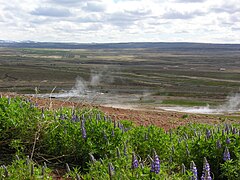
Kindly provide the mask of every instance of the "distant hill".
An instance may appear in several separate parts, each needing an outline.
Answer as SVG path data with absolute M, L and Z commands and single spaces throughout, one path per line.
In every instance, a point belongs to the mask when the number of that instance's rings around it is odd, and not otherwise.
M 66 43 L 48 42 L 44 42 L 24 41 L 18 42 L 12 41 L 8 41 L 0 40 L 0 47 L 19 48 L 46 48 L 67 49 L 127 49 L 140 48 L 159 49 L 164 50 L 179 51 L 183 50 L 188 51 L 197 50 L 201 50 L 222 51 L 220 50 L 229 51 L 240 51 L 240 44 L 219 44 L 197 43 L 178 42 L 176 43 L 160 42 L 142 42 L 120 43 Z

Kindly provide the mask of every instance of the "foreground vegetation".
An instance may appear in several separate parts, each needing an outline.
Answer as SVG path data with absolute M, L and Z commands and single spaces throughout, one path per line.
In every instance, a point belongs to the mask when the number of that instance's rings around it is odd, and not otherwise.
M 168 179 L 204 179 L 208 180 L 213 179 L 240 179 L 240 142 L 239 138 L 240 132 L 238 124 L 205 125 L 199 124 L 191 124 L 166 132 L 161 128 L 153 126 L 146 127 L 140 126 L 136 126 L 128 121 L 117 121 L 106 116 L 97 109 L 86 109 L 64 108 L 53 110 L 42 109 L 36 104 L 27 99 L 0 97 L 0 175 L 1 179 L 52 179 L 56 173 L 53 169 L 63 170 L 63 177 L 75 179 Z

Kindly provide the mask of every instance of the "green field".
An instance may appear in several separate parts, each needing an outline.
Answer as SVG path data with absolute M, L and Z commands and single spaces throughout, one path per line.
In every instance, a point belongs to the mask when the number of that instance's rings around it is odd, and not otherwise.
M 84 79 L 91 90 L 106 92 L 110 94 L 119 94 L 123 93 L 141 95 L 147 93 L 151 96 L 158 96 L 157 99 L 165 100 L 169 97 L 192 99 L 195 101 L 209 102 L 223 102 L 228 95 L 239 92 L 240 82 L 240 55 L 239 51 L 229 51 L 225 50 L 217 51 L 210 50 L 206 51 L 173 50 L 165 51 L 158 49 L 145 48 L 137 49 L 113 49 L 58 49 L 36 48 L 0 48 L 0 91 L 6 91 L 24 93 L 34 93 L 35 87 L 38 87 L 40 93 L 50 93 L 53 88 L 56 87 L 55 92 L 71 89 L 74 85 L 77 77 Z M 97 84 L 91 85 L 92 76 L 101 75 Z

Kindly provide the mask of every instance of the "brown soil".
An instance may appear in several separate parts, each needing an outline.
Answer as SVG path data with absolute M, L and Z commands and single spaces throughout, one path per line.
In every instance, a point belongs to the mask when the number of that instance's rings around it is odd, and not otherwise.
M 208 115 L 188 114 L 187 118 L 182 117 L 185 115 L 184 113 L 164 111 L 142 110 L 125 109 L 109 107 L 105 107 L 100 105 L 92 105 L 86 104 L 67 101 L 63 101 L 54 99 L 44 98 L 36 98 L 29 96 L 20 95 L 13 93 L 0 93 L 4 96 L 12 96 L 10 97 L 19 96 L 26 97 L 37 103 L 41 107 L 52 109 L 57 109 L 61 107 L 70 107 L 81 108 L 86 107 L 93 108 L 97 108 L 104 112 L 105 114 L 110 116 L 114 119 L 119 120 L 128 120 L 132 121 L 137 125 L 145 125 L 143 126 L 151 125 L 155 125 L 163 128 L 166 130 L 190 123 L 202 123 L 217 124 L 221 122 L 219 115 Z

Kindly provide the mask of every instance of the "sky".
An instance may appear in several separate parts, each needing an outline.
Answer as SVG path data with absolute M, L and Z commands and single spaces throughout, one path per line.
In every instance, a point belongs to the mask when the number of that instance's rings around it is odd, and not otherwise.
M 240 0 L 7 0 L 0 0 L 0 40 L 24 41 L 28 40 L 44 42 L 65 42 L 88 43 L 130 42 L 194 42 L 217 43 L 240 43 Z

